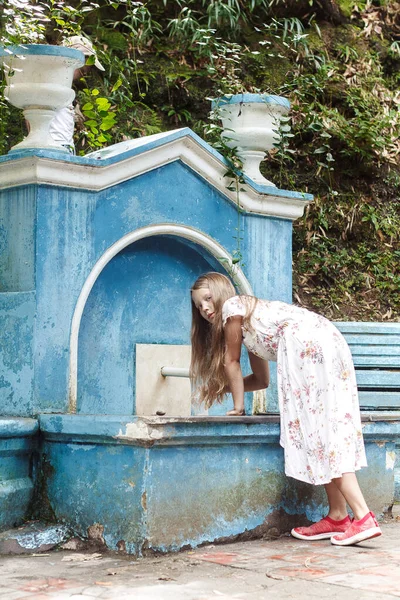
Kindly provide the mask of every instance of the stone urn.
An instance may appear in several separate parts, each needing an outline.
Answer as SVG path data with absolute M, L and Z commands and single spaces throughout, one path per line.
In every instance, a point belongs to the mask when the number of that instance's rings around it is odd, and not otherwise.
M 244 93 L 233 95 L 227 95 L 212 102 L 212 109 L 222 121 L 224 129 L 222 135 L 224 142 L 231 148 L 237 148 L 237 154 L 243 163 L 243 172 L 256 183 L 271 186 L 275 185 L 262 176 L 259 168 L 261 162 L 265 157 L 266 152 L 272 149 L 279 140 L 278 130 L 281 117 L 287 115 L 290 109 L 290 103 L 285 97 L 263 94 Z
M 36 44 L 21 45 L 0 47 L 0 63 L 4 69 L 7 85 L 4 91 L 5 98 L 13 105 L 23 110 L 25 118 L 29 123 L 29 134 L 22 142 L 14 146 L 10 152 L 20 151 L 31 148 L 53 149 L 64 152 L 69 151 L 55 142 L 49 132 L 49 126 L 57 110 L 67 106 L 74 100 L 75 93 L 71 88 L 75 69 L 85 65 L 85 58 L 82 52 L 67 47 Z

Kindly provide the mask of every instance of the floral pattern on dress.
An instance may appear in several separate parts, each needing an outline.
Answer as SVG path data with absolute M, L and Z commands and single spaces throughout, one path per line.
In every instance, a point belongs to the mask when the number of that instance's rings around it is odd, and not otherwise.
M 300 354 L 300 358 L 304 360 L 311 360 L 314 364 L 318 363 L 322 364 L 324 360 L 323 351 L 320 345 L 315 343 L 312 341 L 307 341 L 304 348 Z
M 259 300 L 253 313 L 250 325 L 246 328 L 242 327 L 243 343 L 250 352 L 266 360 L 277 361 L 277 379 L 281 426 L 280 442 L 285 453 L 285 473 L 289 476 L 312 484 L 325 484 L 347 472 L 353 472 L 367 465 L 364 447 L 355 374 L 351 354 L 344 338 L 334 325 L 325 318 L 305 309 L 281 302 Z M 246 315 L 245 300 L 238 295 L 224 302 L 222 313 L 224 326 L 229 316 Z
M 344 359 L 340 357 L 334 361 L 334 366 L 337 377 L 343 381 L 347 381 L 350 377 L 352 368 L 352 364 L 351 363 L 350 365 L 348 361 L 342 360 Z
M 294 420 L 296 421 L 291 421 L 288 423 L 289 435 L 291 441 L 294 446 L 299 449 L 302 448 L 303 444 L 303 439 L 301 431 L 300 423 L 299 419 Z

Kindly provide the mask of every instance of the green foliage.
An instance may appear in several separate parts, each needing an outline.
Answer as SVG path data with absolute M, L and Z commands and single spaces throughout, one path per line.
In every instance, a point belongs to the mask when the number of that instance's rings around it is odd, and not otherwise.
M 77 97 L 85 121 L 76 128 L 77 149 L 82 153 L 132 137 L 149 135 L 175 127 L 189 126 L 231 160 L 230 179 L 232 188 L 240 197 L 240 166 L 234 151 L 223 144 L 219 120 L 209 119 L 209 100 L 228 93 L 265 92 L 289 97 L 292 105 L 290 117 L 281 121 L 280 140 L 262 165 L 263 173 L 280 187 L 304 190 L 317 196 L 306 215 L 294 225 L 294 290 L 298 301 L 333 318 L 394 319 L 400 316 L 399 280 L 400 182 L 400 74 L 400 5 L 399 1 L 337 0 L 329 3 L 315 0 L 154 0 L 98 0 L 98 4 L 89 0 L 5 0 L 1 26 L 3 40 L 59 43 L 64 36 L 83 33 L 93 41 L 106 71 L 101 74 L 93 68 Z M 3 99 L 0 103 L 2 152 L 21 138 L 24 123 Z M 241 215 L 238 197 L 238 220 L 235 235 L 237 249 L 235 257 L 241 263 Z M 328 5 L 339 18 L 329 21 Z
M 154 37 L 158 37 L 162 32 L 161 26 L 154 18 L 147 4 L 133 0 L 120 0 L 116 2 L 109 1 L 112 7 L 118 9 L 122 6 L 125 8 L 122 19 L 118 20 L 114 19 L 105 22 L 115 28 L 118 28 L 127 35 L 133 47 L 139 48 L 144 48 Z
M 31 2 L 28 0 L 5 0 L 0 17 L 0 44 L 7 44 L 32 43 L 43 43 L 45 40 L 46 24 L 47 20 L 46 13 L 46 6 L 41 2 Z
M 53 39 L 59 39 L 81 33 L 83 23 L 94 13 L 99 9 L 99 5 L 91 0 L 78 0 L 69 4 L 62 0 L 3 0 L 3 9 L 0 15 L 0 44 L 46 43 L 49 37 Z
M 110 101 L 106 98 L 100 95 L 99 90 L 95 88 L 91 90 L 84 88 L 81 98 L 83 103 L 81 110 L 86 119 L 84 123 L 84 127 L 81 132 L 80 145 L 89 148 L 93 150 L 101 147 L 106 143 L 111 144 L 113 141 L 110 131 L 114 126 L 116 122 L 116 116 L 115 107 L 113 108 Z

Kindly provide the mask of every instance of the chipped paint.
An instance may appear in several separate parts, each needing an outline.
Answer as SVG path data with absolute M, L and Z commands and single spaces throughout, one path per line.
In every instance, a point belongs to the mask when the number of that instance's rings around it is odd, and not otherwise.
M 396 456 L 396 451 L 394 450 L 389 451 L 389 449 L 386 453 L 386 469 L 389 470 L 393 470 L 395 466 Z
M 147 423 L 142 421 L 136 421 L 138 422 L 130 423 L 126 424 L 125 430 L 124 434 L 121 429 L 116 437 L 118 439 L 122 439 L 128 441 L 142 440 L 145 441 L 152 441 L 159 440 L 163 438 L 163 431 L 154 427 Z
M 27 550 L 32 550 L 40 548 L 42 546 L 54 546 L 66 540 L 69 532 L 66 526 L 53 526 L 53 527 L 49 527 L 42 531 L 32 532 L 28 534 L 24 533 L 20 535 L 16 534 L 15 533 L 14 538 L 23 549 Z
M 211 409 L 208 417 L 181 419 L 140 418 L 136 416 L 135 344 L 188 344 L 191 313 L 187 292 L 194 279 L 205 270 L 225 270 L 210 247 L 223 248 L 225 257 L 233 254 L 237 244 L 232 232 L 237 222 L 237 208 L 205 164 L 203 172 L 196 172 L 178 159 L 162 166 L 148 164 L 145 172 L 124 171 L 140 159 L 140 147 L 133 161 L 125 162 L 114 156 L 103 173 L 124 175 L 109 188 L 85 189 L 94 169 L 81 157 L 53 158 L 53 173 L 81 173 L 80 189 L 48 183 L 1 191 L 0 274 L 5 276 L 5 288 L 0 298 L 0 334 L 5 350 L 0 361 L 0 387 L 5 398 L 4 409 L 11 415 L 40 413 L 43 453 L 40 489 L 35 498 L 41 512 L 71 524 L 78 535 L 87 536 L 111 548 L 139 554 L 145 548 L 166 551 L 213 541 L 285 531 L 292 524 L 318 519 L 327 511 L 323 491 L 292 480 L 284 476 L 283 451 L 279 444 L 279 417 L 246 418 L 235 421 L 210 417 L 224 415 L 231 399 Z M 281 194 L 258 190 L 257 194 L 266 208 L 263 213 L 245 211 L 240 215 L 244 274 L 257 296 L 291 302 L 292 278 L 292 223 Z M 363 426 L 370 468 L 358 474 L 372 509 L 378 513 L 393 502 L 394 445 L 400 438 L 400 419 L 375 421 L 373 417 Z M 0 496 L 0 527 L 4 513 L 20 520 L 32 495 L 33 483 L 30 471 L 31 447 L 24 432 L 18 444 L 11 435 L 0 437 L 0 450 L 4 450 L 7 494 L 5 504 Z M 67 414 L 71 330 L 79 337 L 78 390 L 75 414 Z M 276 375 L 272 364 L 267 409 L 277 411 Z M 73 322 L 74 311 L 88 278 L 91 285 L 77 323 Z M 135 231 L 153 231 L 163 225 L 174 233 L 137 239 Z M 109 259 L 94 280 L 88 276 L 105 257 Z M 7 167 L 15 184 L 14 160 L 9 156 Z M 41 155 L 34 158 L 40 168 L 49 160 Z M 276 216 L 264 214 L 273 200 Z M 251 412 L 251 396 L 246 396 L 246 411 Z M 190 237 L 182 235 L 189 230 L 199 235 Z M 174 317 L 164 308 L 174 306 Z M 198 239 L 213 241 L 202 245 Z M 262 408 L 263 398 L 255 403 Z
M 99 523 L 94 523 L 87 528 L 87 535 L 88 539 L 100 545 L 101 546 L 105 546 L 106 544 L 104 537 L 104 531 L 105 529 L 103 525 Z
M 127 552 L 139 554 L 146 548 L 165 552 L 209 542 L 233 540 L 240 536 L 254 537 L 267 535 L 271 529 L 283 533 L 296 524 L 319 520 L 326 512 L 326 499 L 322 487 L 315 487 L 284 477 L 283 451 L 279 444 L 279 425 L 273 417 L 246 418 L 244 422 L 209 417 L 171 418 L 137 418 L 127 422 L 117 416 L 91 418 L 87 414 L 61 417 L 63 424 L 52 422 L 52 416 L 41 416 L 46 451 L 55 470 L 48 482 L 50 498 L 59 518 L 68 519 L 79 533 L 86 535 L 87 526 L 95 522 L 103 523 L 104 539 L 109 549 L 117 549 L 119 541 L 124 540 Z M 394 471 L 386 469 L 387 454 L 393 456 L 395 442 L 375 443 L 380 435 L 387 437 L 386 425 L 381 422 L 368 422 L 364 430 L 369 468 L 357 473 L 372 509 L 379 514 L 393 502 Z M 85 445 L 85 440 L 93 452 L 77 453 L 76 449 Z M 60 428 L 59 439 L 68 438 L 68 444 L 59 444 L 54 428 Z M 157 439 L 151 439 L 151 430 L 157 431 Z M 99 442 L 93 445 L 94 436 Z M 111 476 L 114 483 L 109 485 Z
M 87 452 L 92 451 L 96 449 L 96 446 L 92 444 L 86 444 L 76 447 L 75 445 L 69 444 L 68 443 L 68 447 L 70 447 L 73 453 L 74 452 Z

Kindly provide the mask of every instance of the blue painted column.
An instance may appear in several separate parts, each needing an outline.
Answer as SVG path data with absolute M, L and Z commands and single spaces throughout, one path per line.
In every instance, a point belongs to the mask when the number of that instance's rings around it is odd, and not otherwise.
M 245 270 L 256 296 L 269 300 L 279 300 L 290 303 L 292 299 L 292 220 L 260 216 L 250 214 L 245 216 L 244 240 L 243 244 L 246 249 Z
M 245 216 L 244 234 L 243 245 L 246 249 L 245 268 L 246 274 L 252 286 L 256 296 L 268 300 L 278 300 L 290 303 L 292 302 L 292 219 L 266 217 L 251 214 Z M 266 393 L 267 400 L 266 407 L 268 412 L 278 413 L 278 404 L 276 370 L 276 363 L 270 361 L 270 385 Z

